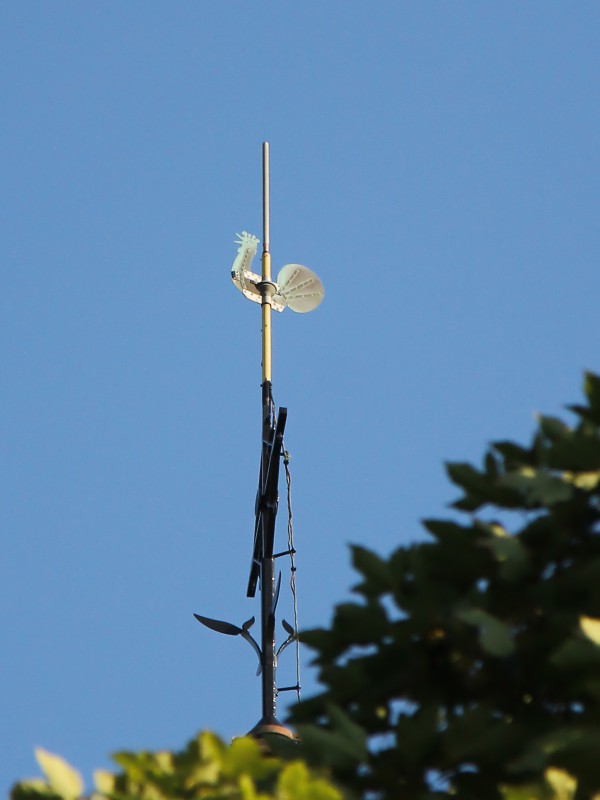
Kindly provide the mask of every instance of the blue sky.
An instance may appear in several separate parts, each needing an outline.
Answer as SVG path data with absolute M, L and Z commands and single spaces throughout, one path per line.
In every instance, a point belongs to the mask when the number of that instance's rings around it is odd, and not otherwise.
M 61 753 L 90 777 L 114 749 L 178 747 L 202 727 L 229 737 L 249 730 L 261 715 L 253 652 L 242 642 L 206 631 L 193 620 L 193 611 L 239 623 L 258 611 L 245 594 L 251 547 L 260 429 L 260 311 L 234 290 L 229 278 L 237 230 L 261 233 L 261 141 L 271 141 L 273 265 L 300 261 L 319 273 L 327 296 L 314 315 L 285 313 L 274 320 L 274 396 L 289 409 L 286 443 L 292 459 L 301 626 L 322 625 L 353 582 L 346 545 L 357 541 L 385 553 L 422 535 L 419 519 L 443 514 L 456 494 L 443 474 L 444 460 L 478 460 L 490 439 L 529 437 L 535 411 L 554 413 L 579 396 L 583 368 L 599 370 L 600 8 L 593 2 L 359 2 L 35 3 L 28 0 L 0 5 L 2 97 L 2 374 L 2 599 L 0 707 L 3 725 L 0 790 L 36 771 L 34 745 Z M 316 690 L 307 652 L 302 658 L 305 694 Z M 282 657 L 280 682 L 293 683 L 293 654 Z

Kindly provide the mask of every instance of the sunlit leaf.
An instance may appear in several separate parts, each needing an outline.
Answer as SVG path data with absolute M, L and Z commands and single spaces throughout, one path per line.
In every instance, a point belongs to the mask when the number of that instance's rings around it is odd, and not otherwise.
M 243 774 L 239 779 L 239 786 L 241 794 L 241 800 L 259 800 L 253 780 L 247 775 Z
M 579 621 L 580 623 L 580 627 L 584 634 L 596 645 L 600 645 L 600 619 L 585 616 L 581 616 Z
M 563 473 L 563 480 L 570 483 L 576 487 L 585 491 L 591 491 L 598 487 L 600 483 L 600 470 L 595 471 L 574 473 L 572 472 L 567 472 Z
M 94 783 L 97 791 L 103 794 L 111 794 L 115 789 L 115 775 L 109 772 L 102 770 L 97 770 L 93 772 Z
M 311 777 L 306 765 L 300 762 L 294 762 L 285 767 L 279 779 L 276 796 L 277 800 L 342 800 L 342 795 L 332 786 L 322 779 Z
M 573 800 L 577 787 L 577 780 L 566 771 L 555 768 L 548 768 L 544 774 L 545 780 L 554 792 L 554 800 Z
M 199 736 L 200 746 L 200 751 L 203 759 L 216 762 L 222 765 L 227 749 L 223 741 L 218 736 L 211 732 L 207 731 L 203 731 Z
M 83 781 L 79 772 L 72 767 L 60 756 L 50 753 L 41 748 L 36 748 L 35 752 L 36 758 L 51 788 L 54 792 L 67 800 L 75 800 L 81 796 L 84 790 Z
M 245 774 L 250 776 L 254 779 L 261 779 L 273 773 L 276 768 L 274 760 L 267 757 L 256 740 L 249 737 L 235 738 L 224 755 L 223 762 L 223 773 L 230 777 L 238 777 Z

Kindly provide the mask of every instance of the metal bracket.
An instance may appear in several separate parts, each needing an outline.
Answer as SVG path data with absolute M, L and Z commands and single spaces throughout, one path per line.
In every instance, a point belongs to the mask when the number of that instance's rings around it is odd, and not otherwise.
M 249 632 L 249 628 L 251 628 L 255 621 L 255 616 L 243 623 L 241 628 L 230 623 L 194 614 L 194 616 L 200 623 L 213 630 L 222 634 L 235 636 L 239 635 L 250 644 L 258 656 L 259 664 L 256 675 L 260 675 L 262 668 L 262 653 L 261 649 L 256 641 Z
M 281 653 L 292 643 L 297 639 L 297 633 L 291 625 L 284 620 L 282 620 L 282 625 L 285 630 L 289 634 L 287 638 L 281 645 L 277 651 L 276 655 L 277 659 Z
M 270 557 L 272 553 L 275 522 L 278 502 L 278 484 L 280 457 L 282 450 L 283 437 L 287 418 L 287 409 L 281 406 L 275 426 L 271 430 L 271 437 L 268 446 L 268 462 L 266 466 L 264 482 L 260 480 L 257 495 L 253 553 L 247 591 L 247 597 L 254 597 L 260 570 L 260 562 L 265 556 Z M 267 541 L 262 541 L 263 516 L 267 522 Z

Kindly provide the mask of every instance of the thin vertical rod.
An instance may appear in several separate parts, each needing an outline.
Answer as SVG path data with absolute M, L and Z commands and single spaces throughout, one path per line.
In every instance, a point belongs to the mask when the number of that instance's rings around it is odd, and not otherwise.
M 265 141 L 262 146 L 263 168 L 263 252 L 270 252 L 270 184 L 269 143 Z
M 272 415 L 271 373 L 271 297 L 275 288 L 271 282 L 270 237 L 270 183 L 269 142 L 264 142 L 262 148 L 263 184 L 263 242 L 261 295 L 262 299 L 262 444 L 261 473 L 262 493 L 266 488 L 266 480 L 270 449 L 275 446 Z M 274 561 L 268 534 L 269 517 L 277 512 L 276 508 L 263 511 L 261 517 L 262 555 L 260 573 L 261 595 L 262 705 L 262 724 L 276 724 L 276 670 L 274 602 L 275 598 Z
M 262 383 L 271 382 L 272 376 L 271 319 L 271 296 L 274 288 L 271 283 L 270 231 L 270 178 L 269 155 L 269 142 L 264 142 L 262 148 L 263 182 L 263 243 L 262 266 L 262 369 Z

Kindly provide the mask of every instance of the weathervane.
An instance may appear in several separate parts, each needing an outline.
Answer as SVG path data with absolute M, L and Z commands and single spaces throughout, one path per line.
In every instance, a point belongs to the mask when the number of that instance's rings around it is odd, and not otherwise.
M 246 596 L 254 598 L 260 580 L 261 616 L 261 641 L 260 646 L 249 631 L 255 621 L 254 616 L 239 627 L 232 624 L 195 614 L 197 620 L 214 631 L 229 635 L 239 635 L 253 647 L 259 658 L 257 675 L 261 675 L 262 703 L 262 717 L 250 733 L 257 735 L 273 733 L 291 737 L 292 733 L 276 719 L 277 694 L 282 691 L 294 690 L 300 692 L 298 657 L 296 686 L 277 688 L 276 681 L 277 660 L 282 651 L 298 637 L 295 595 L 295 569 L 291 519 L 289 458 L 282 445 L 288 409 L 281 407 L 277 413 L 272 397 L 271 342 L 271 310 L 281 312 L 287 307 L 301 314 L 315 309 L 323 299 L 324 291 L 319 279 L 309 268 L 296 264 L 287 264 L 279 271 L 276 283 L 271 278 L 270 231 L 270 191 L 269 142 L 264 142 L 262 147 L 263 197 L 263 234 L 262 275 L 254 274 L 250 268 L 260 240 L 245 231 L 235 240 L 239 247 L 231 272 L 233 282 L 246 298 L 262 305 L 262 438 L 259 480 L 255 509 L 254 543 Z M 275 618 L 281 582 L 281 572 L 275 581 L 275 558 L 290 555 L 292 573 L 291 584 L 294 601 L 294 626 L 282 620 L 287 637 L 277 649 Z M 274 553 L 275 526 L 279 499 L 278 490 L 280 461 L 284 459 L 288 489 L 288 549 Z

